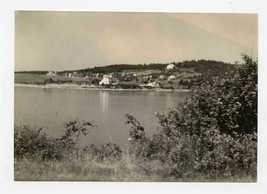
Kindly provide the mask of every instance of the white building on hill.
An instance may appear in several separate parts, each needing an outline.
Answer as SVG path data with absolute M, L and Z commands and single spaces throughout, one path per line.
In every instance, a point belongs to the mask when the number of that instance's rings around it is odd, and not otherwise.
M 169 64 L 168 66 L 167 64 L 166 70 L 171 70 L 175 68 L 175 65 L 173 64 Z
M 176 79 L 175 75 L 172 75 L 168 77 L 168 81 L 175 80 Z

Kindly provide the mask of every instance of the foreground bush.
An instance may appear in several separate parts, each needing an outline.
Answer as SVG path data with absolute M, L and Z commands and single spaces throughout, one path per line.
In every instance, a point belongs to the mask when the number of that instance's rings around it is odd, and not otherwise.
M 23 126 L 21 127 L 15 126 L 14 137 L 14 153 L 15 159 L 28 158 L 36 159 L 37 158 L 44 160 L 60 160 L 75 157 L 75 155 L 79 154 L 78 142 L 81 135 L 85 135 L 89 132 L 90 128 L 95 127 L 91 122 L 87 122 L 83 121 L 73 120 L 74 121 L 69 121 L 65 123 L 65 134 L 60 138 L 52 138 L 42 131 L 43 128 L 38 129 L 34 127 L 28 126 Z
M 159 133 L 150 138 L 145 137 L 144 129 L 134 117 L 127 115 L 128 123 L 132 124 L 130 135 L 131 139 L 132 150 L 138 158 L 145 160 L 160 160 L 165 167 L 167 172 L 171 175 L 184 178 L 201 177 L 212 180 L 223 179 L 231 180 L 236 177 L 250 177 L 255 180 L 256 179 L 257 165 L 257 62 L 252 61 L 249 57 L 243 56 L 245 63 L 233 72 L 227 74 L 222 78 L 216 78 L 211 82 L 205 82 L 193 92 L 191 98 L 181 103 L 175 108 L 169 111 L 168 115 L 162 115 L 158 114 L 159 121 L 161 126 Z
M 15 126 L 14 141 L 14 155 L 16 160 L 26 159 L 44 161 L 68 161 L 88 159 L 92 161 L 101 162 L 114 162 L 119 161 L 122 157 L 122 152 L 119 146 L 115 144 L 110 143 L 98 147 L 94 145 L 84 147 L 81 149 L 79 144 L 82 137 L 88 134 L 91 130 L 97 126 L 91 122 L 80 121 L 76 119 L 65 123 L 65 133 L 59 138 L 55 138 L 49 137 L 46 133 L 42 132 L 43 128 L 38 129 L 34 127 L 28 126 L 23 126 L 21 127 Z

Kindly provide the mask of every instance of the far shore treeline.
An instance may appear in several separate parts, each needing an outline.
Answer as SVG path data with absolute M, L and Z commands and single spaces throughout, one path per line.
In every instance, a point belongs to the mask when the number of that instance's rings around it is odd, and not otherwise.
M 102 73 L 106 74 L 114 72 L 120 72 L 130 70 L 164 70 L 169 63 L 150 63 L 148 64 L 115 64 L 104 66 L 96 66 L 92 68 L 88 68 L 76 70 L 68 70 L 58 71 L 58 73 L 63 73 L 61 74 L 67 73 L 76 72 L 75 71 L 79 73 Z M 209 60 L 205 60 L 201 59 L 203 60 L 194 60 L 179 62 L 170 62 L 173 64 L 178 68 L 194 68 L 196 72 L 202 73 L 208 71 L 210 71 L 222 74 L 227 71 L 231 69 L 232 69 L 234 64 L 222 62 L 222 61 Z M 50 72 L 46 70 L 42 71 L 37 71 L 31 70 L 33 71 L 17 71 L 14 73 L 28 73 L 41 74 L 45 74 Z

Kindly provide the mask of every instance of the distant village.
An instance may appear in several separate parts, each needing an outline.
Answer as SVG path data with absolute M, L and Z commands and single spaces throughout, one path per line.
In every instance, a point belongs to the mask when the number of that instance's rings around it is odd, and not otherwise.
M 81 88 L 99 88 L 122 89 L 154 89 L 183 90 L 188 90 L 195 86 L 201 86 L 202 83 L 211 81 L 238 66 L 238 64 L 233 64 L 209 60 L 193 60 L 189 61 L 177 62 L 161 64 L 144 64 L 134 65 L 124 64 L 104 66 L 70 71 L 59 71 L 61 72 L 53 71 L 48 72 L 46 71 L 35 71 L 15 72 L 15 83 L 24 84 L 28 84 L 48 86 L 55 84 L 63 86 L 78 86 Z
M 179 71 L 174 64 L 168 64 L 163 71 L 157 70 L 128 71 L 118 72 L 113 72 L 108 74 L 100 73 L 92 74 L 94 73 L 80 73 L 76 71 L 62 74 L 55 71 L 48 72 L 46 75 L 48 79 L 46 80 L 46 84 L 53 83 L 61 83 L 72 82 L 80 85 L 84 87 L 89 87 L 93 88 L 96 87 L 109 88 L 136 89 L 150 89 L 154 88 L 163 89 L 189 89 L 193 85 L 193 81 L 202 74 L 196 73 L 192 70 L 188 69 L 185 71 Z M 60 77 L 59 76 L 66 78 L 64 79 L 55 79 Z

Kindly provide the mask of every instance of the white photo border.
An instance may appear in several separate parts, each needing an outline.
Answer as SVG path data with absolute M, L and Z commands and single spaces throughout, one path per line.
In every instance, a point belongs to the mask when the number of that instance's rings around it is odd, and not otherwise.
M 0 0 L 0 11 L 0 82 L 1 122 L 0 147 L 0 193 L 6 194 L 13 193 L 43 193 L 47 194 L 58 193 L 115 193 L 166 193 L 170 194 L 175 193 L 184 193 L 188 194 L 201 193 L 209 194 L 236 193 L 245 194 L 257 193 L 262 194 L 267 192 L 267 158 L 266 123 L 264 119 L 267 112 L 266 90 L 263 83 L 267 83 L 267 76 L 263 75 L 267 72 L 267 55 L 266 42 L 267 44 L 267 3 L 263 0 L 56 0 L 50 1 L 46 0 Z M 16 10 L 55 11 L 88 11 L 131 12 L 174 12 L 197 13 L 254 13 L 258 14 L 259 29 L 258 46 L 259 72 L 258 121 L 258 178 L 256 183 L 179 183 L 181 182 L 155 183 L 138 182 L 128 183 L 97 182 L 14 182 L 13 144 L 14 106 L 14 62 L 15 12 Z

